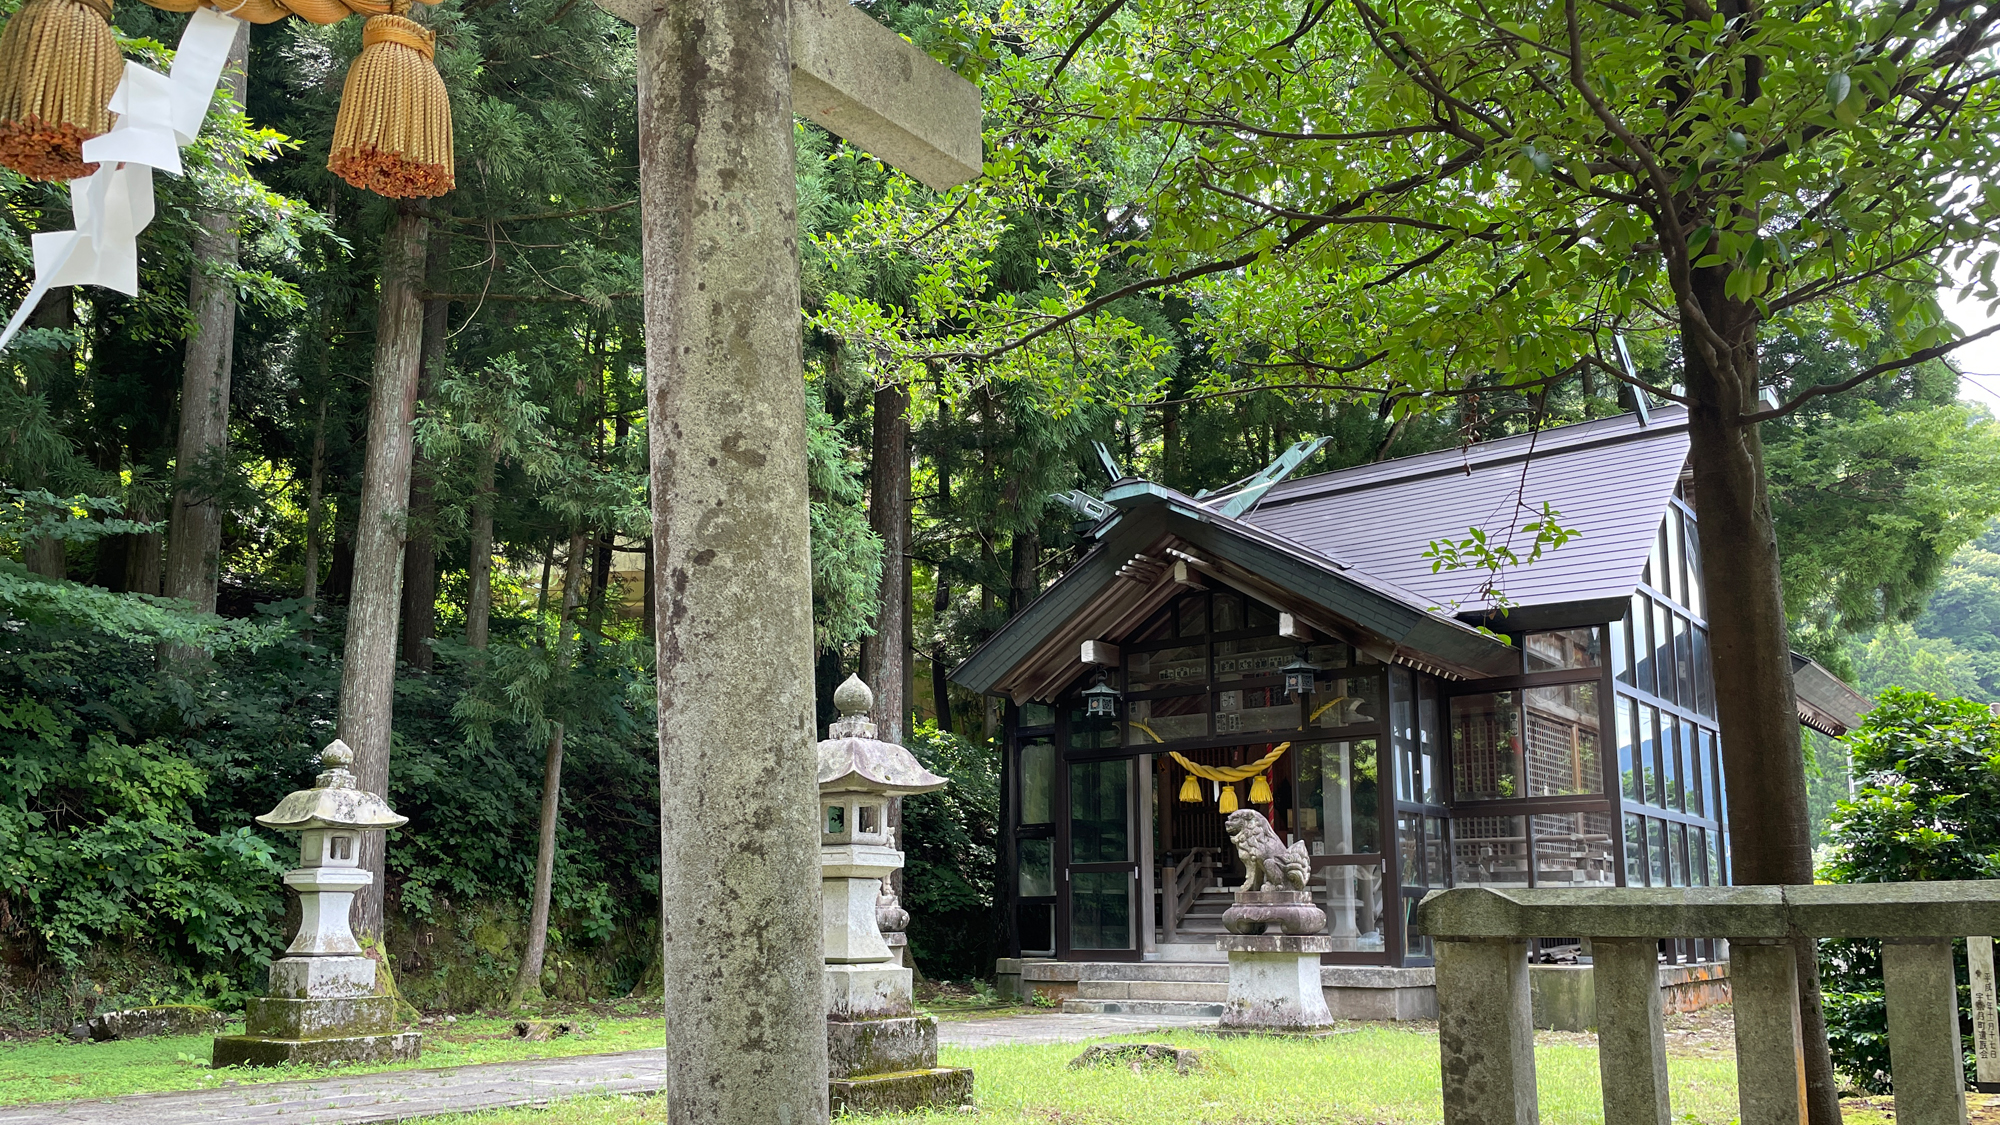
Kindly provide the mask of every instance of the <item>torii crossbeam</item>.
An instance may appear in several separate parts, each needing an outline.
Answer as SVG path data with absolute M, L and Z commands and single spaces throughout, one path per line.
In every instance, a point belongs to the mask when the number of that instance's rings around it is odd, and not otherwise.
M 977 90 L 842 0 L 596 0 L 605 10 L 638 26 L 639 139 L 658 680 L 663 926 L 669 1117 L 677 1125 L 814 1125 L 828 1113 L 806 464 L 793 130 L 795 110 L 937 189 L 980 174 L 980 104 Z

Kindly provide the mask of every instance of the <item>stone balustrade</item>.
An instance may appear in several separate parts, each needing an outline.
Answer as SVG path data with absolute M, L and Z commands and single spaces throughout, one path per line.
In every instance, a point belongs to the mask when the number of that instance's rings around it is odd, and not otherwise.
M 1741 1125 L 1801 1125 L 1805 1119 L 1805 1075 L 1796 1006 L 1795 937 L 1881 939 L 1897 1125 L 1963 1125 L 1966 1111 L 1952 939 L 2000 932 L 2000 881 L 1657 889 L 1619 888 L 1498 891 L 1472 887 L 1433 892 L 1418 906 L 1414 929 L 1434 940 L 1445 1125 L 1531 1125 L 1538 1120 L 1527 954 L 1530 938 L 1557 935 L 1592 939 L 1601 1079 L 1606 1125 L 1670 1125 L 1667 1067 L 1658 972 L 1658 941 L 1669 938 L 1726 938 L 1729 942 Z

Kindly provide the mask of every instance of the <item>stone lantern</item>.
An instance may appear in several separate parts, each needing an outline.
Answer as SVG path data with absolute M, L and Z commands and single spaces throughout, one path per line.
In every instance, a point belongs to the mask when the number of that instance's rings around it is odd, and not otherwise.
M 911 969 L 898 963 L 882 932 L 879 920 L 903 914 L 892 902 L 880 904 L 885 879 L 905 863 L 887 824 L 889 799 L 937 790 L 949 782 L 925 770 L 905 748 L 876 739 L 876 727 L 866 716 L 873 703 L 872 691 L 857 677 L 850 677 L 833 696 L 840 715 L 818 748 L 830 1099 L 835 1112 L 885 1112 L 970 1103 L 972 1072 L 965 1068 L 938 1068 L 936 1020 L 913 1013 Z
M 320 754 L 321 771 L 314 787 L 287 795 L 272 812 L 255 818 L 264 827 L 300 834 L 300 866 L 284 874 L 283 881 L 299 892 L 301 920 L 297 935 L 270 971 L 270 995 L 246 1001 L 246 1035 L 217 1037 L 213 1053 L 213 1066 L 301 1063 L 375 1062 L 415 1058 L 420 1054 L 421 1034 L 394 1030 L 396 998 L 375 993 L 377 964 L 362 951 L 350 928 L 349 914 L 354 895 L 372 883 L 372 874 L 360 866 L 361 833 L 399 827 L 408 822 L 376 795 L 355 787 L 351 749 L 337 738 Z

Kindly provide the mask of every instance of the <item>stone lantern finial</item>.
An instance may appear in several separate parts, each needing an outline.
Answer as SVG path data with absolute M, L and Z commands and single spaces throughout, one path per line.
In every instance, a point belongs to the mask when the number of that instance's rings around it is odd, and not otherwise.
M 835 692 L 832 698 L 840 717 L 829 727 L 829 739 L 860 738 L 875 739 L 878 735 L 878 729 L 868 716 L 874 704 L 874 693 L 856 673 L 850 676 Z

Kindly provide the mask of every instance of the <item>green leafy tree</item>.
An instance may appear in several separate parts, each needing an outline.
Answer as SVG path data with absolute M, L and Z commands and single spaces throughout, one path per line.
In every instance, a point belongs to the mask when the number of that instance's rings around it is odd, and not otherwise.
M 2000 724 L 1982 703 L 1891 687 L 1848 740 L 1862 785 L 1853 800 L 1840 802 L 1829 831 L 1830 853 L 1821 875 L 1834 882 L 1862 882 L 1987 879 L 2000 875 Z M 1888 1093 L 1893 1089 L 1880 972 L 1879 942 L 1823 942 L 1823 975 L 1827 981 L 1828 1020 L 1837 1063 L 1865 1092 Z M 1964 979 L 1961 974 L 1962 1024 L 1971 1026 Z M 1966 1037 L 1969 1081 L 1970 1038 Z

